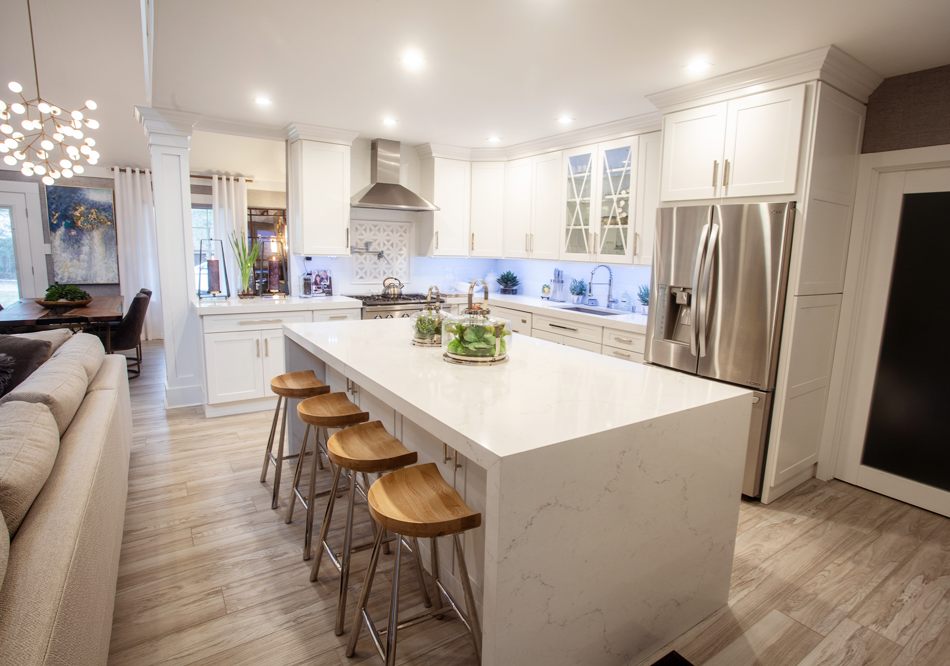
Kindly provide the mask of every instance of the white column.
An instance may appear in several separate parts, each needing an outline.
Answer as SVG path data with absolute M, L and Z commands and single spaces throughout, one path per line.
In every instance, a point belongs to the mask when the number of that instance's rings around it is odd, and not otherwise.
M 202 362 L 199 325 L 196 307 L 191 211 L 189 141 L 199 114 L 142 106 L 135 106 L 136 119 L 144 126 L 151 154 L 152 182 L 156 220 L 162 309 L 163 313 L 165 358 L 167 376 L 165 406 L 169 408 L 202 404 L 201 368 Z

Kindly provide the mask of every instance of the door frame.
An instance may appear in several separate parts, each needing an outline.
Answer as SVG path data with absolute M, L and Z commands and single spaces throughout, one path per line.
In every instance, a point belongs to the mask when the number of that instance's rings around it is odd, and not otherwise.
M 18 280 L 21 298 L 39 298 L 44 295 L 49 285 L 46 256 L 52 252 L 49 243 L 44 242 L 43 233 L 44 224 L 40 196 L 40 189 L 38 183 L 0 180 L 0 194 L 9 194 L 23 197 L 27 224 L 27 234 L 26 238 L 14 228 L 14 241 L 17 263 Z M 16 227 L 16 218 L 13 225 Z
M 858 181 L 839 331 L 836 344 L 834 364 L 817 471 L 818 479 L 837 478 L 950 517 L 950 493 L 933 487 L 860 465 L 887 308 L 887 299 L 879 297 L 883 286 L 884 293 L 889 293 L 903 194 L 950 190 L 950 145 L 861 155 Z

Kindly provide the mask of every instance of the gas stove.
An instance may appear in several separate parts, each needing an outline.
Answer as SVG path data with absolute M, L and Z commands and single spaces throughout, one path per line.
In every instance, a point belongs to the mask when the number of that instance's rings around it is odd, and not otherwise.
M 404 294 L 395 298 L 377 294 L 368 295 L 354 295 L 350 297 L 361 300 L 363 304 L 362 313 L 362 319 L 408 318 L 415 312 L 421 311 L 426 302 L 426 294 Z M 440 299 L 440 303 L 444 303 L 446 299 Z

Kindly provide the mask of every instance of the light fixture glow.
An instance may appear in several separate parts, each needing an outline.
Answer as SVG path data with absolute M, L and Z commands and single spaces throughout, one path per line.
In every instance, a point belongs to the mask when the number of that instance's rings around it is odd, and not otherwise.
M 47 175 L 42 178 L 42 182 L 46 185 L 53 185 L 54 181 L 54 179 Z M 38 169 L 36 172 L 39 173 Z
M 397 123 L 396 119 L 389 117 L 382 119 L 382 124 L 389 126 L 393 126 L 397 124 Z
M 404 67 L 411 70 L 417 70 L 423 67 L 426 59 L 419 51 L 410 50 L 405 52 L 404 52 L 400 60 Z
M 13 92 L 18 94 L 22 92 L 23 88 L 19 83 L 15 82 L 10 82 L 7 87 Z
M 573 122 L 574 118 L 566 116 L 562 116 L 557 119 L 560 124 L 569 124 Z
M 255 96 L 255 102 L 260 105 L 269 105 L 273 103 L 271 99 L 263 96 Z
M 487 141 L 494 143 L 500 142 L 501 138 L 496 136 L 492 136 L 487 138 Z
M 703 58 L 697 58 L 690 62 L 684 66 L 687 70 L 693 73 L 700 73 L 705 71 L 713 65 Z

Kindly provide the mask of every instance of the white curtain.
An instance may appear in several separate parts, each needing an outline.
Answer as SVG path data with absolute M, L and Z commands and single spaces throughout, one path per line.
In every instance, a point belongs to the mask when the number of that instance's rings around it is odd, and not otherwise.
M 116 222 L 119 261 L 120 289 L 124 299 L 123 306 L 127 309 L 136 293 L 145 287 L 153 292 L 147 312 L 143 335 L 146 340 L 163 339 L 162 309 L 158 260 L 156 223 L 152 195 L 150 170 L 126 169 L 115 167 L 113 171 L 115 184 Z
M 235 259 L 230 247 L 231 232 L 247 237 L 247 190 L 245 177 L 234 178 L 225 176 L 212 176 L 212 202 L 214 225 L 214 237 L 222 240 L 224 244 L 226 265 L 231 296 L 235 297 L 242 289 Z

